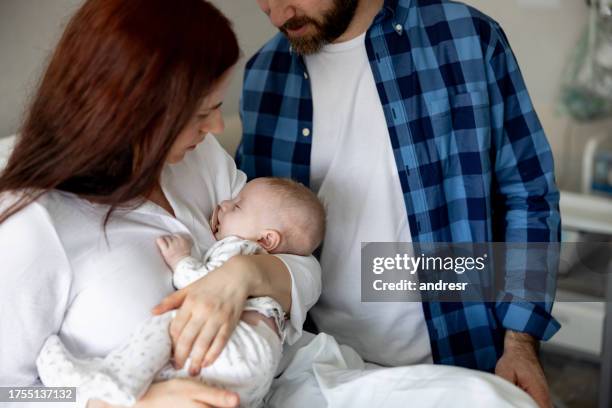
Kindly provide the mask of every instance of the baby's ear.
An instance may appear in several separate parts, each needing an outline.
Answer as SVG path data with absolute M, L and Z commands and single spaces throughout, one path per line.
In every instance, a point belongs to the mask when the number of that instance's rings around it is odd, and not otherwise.
M 281 236 L 279 232 L 275 230 L 264 230 L 260 236 L 257 242 L 263 248 L 270 253 L 279 247 L 281 240 Z

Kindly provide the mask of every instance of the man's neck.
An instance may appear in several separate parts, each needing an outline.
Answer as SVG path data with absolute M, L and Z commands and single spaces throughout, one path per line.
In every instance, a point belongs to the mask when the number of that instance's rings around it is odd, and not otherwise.
M 345 32 L 332 43 L 339 43 L 351 40 L 366 32 L 371 25 L 374 19 L 383 6 L 385 0 L 360 0 L 356 10 L 354 18 Z

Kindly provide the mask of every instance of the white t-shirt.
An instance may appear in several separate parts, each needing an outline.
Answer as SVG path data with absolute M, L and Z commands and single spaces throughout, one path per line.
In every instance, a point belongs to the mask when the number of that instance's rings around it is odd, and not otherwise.
M 421 303 L 361 303 L 360 256 L 361 242 L 411 242 L 411 236 L 399 179 L 384 114 L 366 52 L 365 34 L 344 43 L 326 45 L 319 53 L 305 58 L 311 84 L 314 106 L 314 117 L 311 162 L 311 185 L 326 205 L 328 222 L 321 259 L 323 287 L 322 296 L 311 312 L 314 320 L 320 330 L 334 335 L 340 344 L 350 345 L 367 361 L 392 366 L 431 362 L 431 346 Z
M 92 204 L 73 195 L 55 191 L 47 194 L 0 225 L 0 377 L 0 386 L 20 386 L 34 384 L 37 380 L 35 360 L 45 339 L 51 334 L 58 334 L 71 353 L 78 357 L 102 357 L 125 341 L 137 325 L 149 317 L 151 308 L 173 291 L 171 272 L 165 264 L 155 244 L 157 236 L 172 233 L 186 233 L 191 235 L 195 243 L 193 255 L 198 257 L 215 242 L 208 220 L 215 205 L 236 195 L 245 184 L 246 176 L 236 169 L 234 162 L 211 134 L 195 150 L 188 153 L 181 163 L 166 166 L 162 175 L 162 187 L 176 214 L 176 219 L 154 203 L 148 202 L 133 211 L 116 213 L 107 226 L 108 247 L 101 227 L 107 206 Z M 289 267 L 292 279 L 292 305 L 287 334 L 289 344 L 297 340 L 307 311 L 317 299 L 320 292 L 320 268 L 315 258 L 290 255 L 278 255 Z

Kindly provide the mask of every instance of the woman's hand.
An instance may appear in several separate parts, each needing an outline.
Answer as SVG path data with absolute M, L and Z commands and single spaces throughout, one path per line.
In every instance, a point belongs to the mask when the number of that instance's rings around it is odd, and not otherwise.
M 150 408 L 161 407 L 165 408 L 169 407 L 178 408 L 188 407 L 209 408 L 229 408 L 237 407 L 239 403 L 239 399 L 238 395 L 232 392 L 209 386 L 198 381 L 189 379 L 174 379 L 166 381 L 152 384 L 146 393 L 134 406 L 134 408 Z
M 153 313 L 158 314 L 180 307 L 171 325 L 170 332 L 175 346 L 174 357 L 177 366 L 182 367 L 189 356 L 191 357 L 190 371 L 194 375 L 198 373 L 200 368 L 212 364 L 220 354 L 238 323 L 247 297 L 270 296 L 279 302 L 287 314 L 291 311 L 291 276 L 283 261 L 273 255 L 263 254 L 234 256 L 221 266 L 199 280 L 167 297 L 153 309 Z
M 159 305 L 154 308 L 153 313 L 160 314 L 180 306 L 176 316 L 169 327 L 174 346 L 174 361 L 178 367 L 183 367 L 187 358 L 191 356 L 190 373 L 195 376 L 201 369 L 213 363 L 223 349 L 238 323 L 249 293 L 248 265 L 244 264 L 241 255 L 230 259 L 223 265 L 197 281 L 165 298 Z
M 133 407 L 136 408 L 166 408 L 170 406 L 174 408 L 230 408 L 237 407 L 239 402 L 239 398 L 236 394 L 226 390 L 215 388 L 194 380 L 188 379 L 174 379 L 166 381 L 152 384 L 146 393 Z M 110 405 L 98 400 L 94 400 L 87 403 L 87 408 L 121 408 Z

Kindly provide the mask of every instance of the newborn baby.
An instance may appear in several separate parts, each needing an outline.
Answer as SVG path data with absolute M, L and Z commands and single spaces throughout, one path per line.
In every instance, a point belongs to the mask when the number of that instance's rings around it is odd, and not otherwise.
M 259 178 L 248 183 L 234 199 L 222 202 L 214 211 L 211 220 L 211 229 L 218 241 L 208 250 L 201 261 L 190 256 L 192 244 L 188 238 L 175 235 L 161 237 L 156 241 L 166 262 L 172 269 L 174 286 L 179 289 L 188 285 L 221 265 L 233 256 L 263 253 L 286 253 L 309 256 L 319 245 L 324 235 L 325 217 L 323 206 L 314 194 L 303 185 L 287 179 Z M 130 406 L 145 392 L 153 381 L 189 376 L 190 358 L 182 369 L 177 370 L 170 364 L 171 354 L 170 323 L 175 315 L 175 311 L 152 317 L 136 329 L 128 341 L 104 358 L 81 360 L 71 355 L 55 334 L 47 339 L 37 360 L 39 376 L 45 386 L 78 386 L 79 401 L 85 402 L 90 399 L 100 399 L 112 404 Z M 259 407 L 269 389 L 280 359 L 285 333 L 285 314 L 280 305 L 271 297 L 248 298 L 240 321 L 221 354 L 213 364 L 200 370 L 199 377 L 203 382 L 235 391 L 239 394 L 242 407 Z

